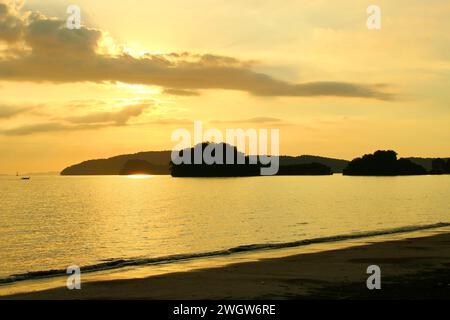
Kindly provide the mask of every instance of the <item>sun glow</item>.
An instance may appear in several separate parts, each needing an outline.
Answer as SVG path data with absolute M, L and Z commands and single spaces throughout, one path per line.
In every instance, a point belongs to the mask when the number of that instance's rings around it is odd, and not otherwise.
M 113 86 L 118 89 L 126 91 L 130 93 L 139 94 L 147 94 L 151 95 L 160 94 L 162 90 L 158 87 L 154 86 L 140 85 L 132 84 L 128 84 L 121 82 L 116 82 Z
M 136 179 L 146 179 L 154 177 L 153 175 L 143 174 L 130 174 L 132 175 L 128 175 L 127 178 Z

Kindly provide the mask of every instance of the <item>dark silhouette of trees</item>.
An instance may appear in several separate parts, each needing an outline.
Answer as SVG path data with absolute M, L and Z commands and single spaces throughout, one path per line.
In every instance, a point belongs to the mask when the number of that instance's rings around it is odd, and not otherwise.
M 235 146 L 223 143 L 218 144 L 205 142 L 190 148 L 179 151 L 179 159 L 183 159 L 183 163 L 175 164 L 172 160 L 170 163 L 170 172 L 173 177 L 229 177 L 252 176 L 260 175 L 260 164 L 250 164 L 250 159 L 241 152 L 239 152 Z M 203 154 L 207 147 L 211 148 L 211 156 L 216 159 L 216 163 L 209 164 L 204 161 Z M 196 151 L 201 156 L 200 163 L 196 163 L 195 155 Z M 228 162 L 230 162 L 230 154 L 234 164 L 227 164 L 227 152 L 228 154 Z M 216 153 L 220 148 L 222 155 Z M 243 158 L 244 163 L 239 164 L 238 160 L 242 161 Z
M 448 172 L 450 175 L 450 158 L 448 159 L 447 160 L 445 168 L 447 174 Z
M 440 158 L 439 158 L 432 160 L 432 169 L 430 173 L 433 174 L 443 174 L 448 173 L 447 167 L 448 163 L 448 160 L 447 163 L 444 159 Z
M 397 174 L 395 175 L 423 175 L 427 174 L 427 173 L 426 169 L 419 165 L 414 163 L 408 159 L 403 158 L 399 158 L 401 159 L 397 160 L 396 166 Z
M 172 177 L 232 177 L 255 176 L 261 175 L 261 168 L 265 166 L 260 163 L 257 156 L 246 156 L 241 152 L 239 152 L 235 146 L 223 143 L 218 144 L 205 142 L 190 148 L 179 151 L 177 162 L 181 164 L 176 164 L 172 161 L 170 163 L 170 169 Z M 317 163 L 309 163 L 307 164 L 296 164 L 279 167 L 278 175 L 332 175 L 331 168 L 325 165 Z M 195 151 L 202 155 L 206 148 L 209 148 L 212 156 L 216 158 L 216 163 L 211 164 L 205 163 L 203 156 L 200 163 L 195 164 Z M 215 151 L 221 149 L 222 156 L 215 154 Z M 234 164 L 230 164 L 228 160 L 233 159 Z M 181 159 L 185 160 L 181 163 Z
M 405 158 L 397 159 L 397 153 L 391 150 L 385 151 L 378 150 L 373 154 L 366 154 L 361 158 L 357 158 L 351 161 L 347 167 L 343 172 L 344 175 L 356 175 L 379 176 L 411 175 L 419 175 L 428 173 L 422 166 L 416 164 Z

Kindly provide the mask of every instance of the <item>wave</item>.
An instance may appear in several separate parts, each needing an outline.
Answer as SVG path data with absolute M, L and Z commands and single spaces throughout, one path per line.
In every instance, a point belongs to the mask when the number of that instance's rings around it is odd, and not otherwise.
M 180 254 L 151 258 L 112 259 L 106 262 L 90 265 L 80 267 L 81 272 L 84 273 L 117 269 L 125 267 L 142 266 L 156 264 L 172 263 L 177 261 L 230 255 L 232 254 L 260 250 L 289 248 L 321 243 L 333 242 L 371 237 L 384 235 L 404 233 L 450 226 L 450 223 L 442 223 L 414 226 L 409 226 L 392 229 L 350 234 L 316 238 L 280 243 L 251 244 L 239 246 L 221 250 L 206 252 L 186 254 Z M 0 278 L 0 285 L 10 284 L 21 281 L 47 278 L 67 275 L 65 269 L 53 269 L 55 270 L 35 271 L 21 274 L 17 274 L 2 278 Z

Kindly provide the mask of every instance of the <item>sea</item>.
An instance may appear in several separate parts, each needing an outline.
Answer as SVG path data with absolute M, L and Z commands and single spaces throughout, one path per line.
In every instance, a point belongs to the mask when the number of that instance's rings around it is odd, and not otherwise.
M 12 286 L 25 281 L 64 276 L 69 266 L 79 266 L 84 273 L 154 265 L 174 265 L 193 260 L 214 257 L 232 257 L 238 253 L 308 246 L 320 243 L 327 243 L 450 226 L 450 175 L 401 176 L 397 177 L 358 177 L 335 174 L 331 176 L 288 176 L 229 178 L 173 178 L 169 176 L 36 176 L 26 181 L 14 176 L 0 176 L 0 286 Z

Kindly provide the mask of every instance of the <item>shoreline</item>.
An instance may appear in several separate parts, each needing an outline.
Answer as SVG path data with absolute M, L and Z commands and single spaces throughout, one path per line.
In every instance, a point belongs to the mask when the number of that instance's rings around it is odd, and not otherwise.
M 450 228 L 445 228 L 393 235 L 368 238 L 301 248 L 280 249 L 237 255 L 235 259 L 227 262 L 225 258 L 216 258 L 184 263 L 188 271 L 182 271 L 180 266 L 160 266 L 159 272 L 149 273 L 143 267 L 138 277 L 134 269 L 120 278 L 120 273 L 110 276 L 93 278 L 93 281 L 82 282 L 82 290 L 69 291 L 64 287 L 50 288 L 46 290 L 0 296 L 0 299 L 167 299 L 210 299 L 214 300 L 231 299 L 342 299 L 349 298 L 372 299 L 411 299 L 429 297 L 430 291 L 425 288 L 433 288 L 434 298 L 450 299 Z M 374 264 L 380 266 L 382 275 L 382 290 L 369 291 L 366 287 L 367 267 Z
M 287 242 L 251 244 L 247 245 L 242 245 L 225 249 L 221 249 L 213 251 L 181 254 L 176 254 L 151 258 L 121 259 L 113 260 L 96 264 L 87 265 L 81 267 L 81 273 L 88 274 L 102 272 L 119 272 L 125 268 L 137 268 L 152 265 L 160 265 L 189 261 L 196 259 L 208 259 L 218 257 L 228 257 L 233 260 L 232 256 L 240 253 L 245 254 L 250 254 L 267 253 L 268 250 L 293 249 L 301 253 L 304 246 L 318 246 L 324 244 L 345 243 L 353 240 L 356 241 L 377 237 L 392 236 L 437 229 L 446 228 L 450 228 L 450 223 L 439 222 L 434 224 L 402 227 L 392 229 L 371 231 L 347 234 L 305 239 Z M 1 286 L 14 285 L 21 282 L 43 280 L 66 276 L 66 269 L 51 269 L 19 274 L 10 277 L 0 278 L 0 297 L 1 295 Z

